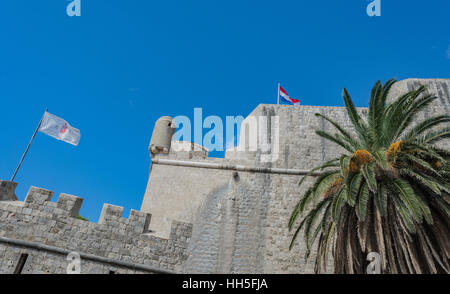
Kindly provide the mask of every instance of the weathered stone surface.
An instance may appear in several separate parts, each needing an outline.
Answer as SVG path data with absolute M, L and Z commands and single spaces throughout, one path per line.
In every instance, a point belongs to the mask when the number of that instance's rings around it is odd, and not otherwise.
M 65 194 L 61 194 L 56 203 L 50 201 L 53 193 L 48 190 L 32 187 L 29 191 L 25 201 L 0 201 L 0 273 L 13 273 L 17 265 L 21 254 L 28 254 L 28 258 L 22 273 L 65 273 L 70 261 L 67 260 L 67 255 L 43 248 L 35 248 L 32 244 L 40 244 L 63 250 L 93 255 L 101 259 L 105 258 L 110 261 L 97 261 L 81 258 L 81 273 L 108 273 L 112 271 L 118 273 L 152 273 L 152 269 L 142 269 L 121 265 L 124 262 L 147 266 L 153 268 L 157 271 L 181 271 L 181 266 L 187 258 L 186 251 L 193 227 L 189 224 L 178 222 L 172 223 L 172 232 L 169 239 L 163 239 L 147 235 L 147 230 L 150 220 L 149 214 L 132 210 L 128 219 L 122 218 L 122 207 L 105 204 L 98 224 L 76 219 L 82 202 L 81 198 Z M 7 242 L 8 240 L 28 242 L 32 245 L 21 246 L 17 244 Z
M 17 186 L 17 183 L 8 181 L 0 180 L 0 201 L 13 201 L 17 200 L 17 196 L 15 194 L 15 190 Z

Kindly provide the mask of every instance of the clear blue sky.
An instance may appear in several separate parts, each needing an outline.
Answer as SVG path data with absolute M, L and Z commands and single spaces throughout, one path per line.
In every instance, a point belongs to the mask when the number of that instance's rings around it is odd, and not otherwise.
M 17 177 L 19 199 L 23 200 L 30 185 L 55 190 L 54 201 L 61 191 L 85 198 L 81 214 L 96 222 L 104 202 L 125 206 L 124 215 L 132 208 L 139 209 L 145 189 L 150 165 L 148 146 L 154 123 L 159 116 L 193 115 L 193 107 L 203 107 L 203 115 L 246 115 L 260 103 L 276 103 L 276 86 L 279 81 L 289 93 L 306 105 L 342 105 L 340 94 L 343 86 L 348 88 L 358 106 L 366 106 L 371 85 L 378 79 L 418 77 L 423 78 L 450 78 L 450 0 L 402 1 L 382 0 L 382 17 L 369 18 L 366 13 L 367 0 L 328 1 L 296 0 L 286 1 L 206 0 L 202 1 L 82 0 L 82 16 L 70 18 L 65 14 L 67 0 L 38 0 L 32 1 L 2 0 L 0 6 L 0 88 L 1 110 L 0 179 L 10 178 L 45 108 L 81 130 L 82 138 L 79 146 L 75 147 L 39 133 Z

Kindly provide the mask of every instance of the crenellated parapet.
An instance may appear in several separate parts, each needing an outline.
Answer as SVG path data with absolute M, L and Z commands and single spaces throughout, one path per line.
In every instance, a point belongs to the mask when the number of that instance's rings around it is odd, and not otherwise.
M 144 233 L 148 231 L 148 227 L 151 219 L 151 215 L 147 213 L 140 212 L 135 210 L 131 210 L 130 214 L 128 219 L 122 218 L 123 207 L 121 207 L 109 204 L 104 204 L 98 223 L 99 224 L 112 227 L 122 227 L 132 231 L 137 234 Z
M 24 270 L 35 273 L 65 273 L 68 262 L 66 258 L 67 252 L 75 251 L 81 255 L 82 263 L 82 273 L 107 273 L 111 271 L 122 273 L 134 272 L 151 273 L 164 272 L 168 273 L 181 271 L 181 266 L 187 258 L 187 248 L 192 232 L 192 225 L 179 222 L 173 222 L 169 239 L 159 238 L 151 235 L 148 229 L 152 215 L 131 209 L 128 219 L 123 217 L 123 207 L 108 204 L 104 205 L 97 223 L 81 220 L 77 218 L 83 202 L 82 198 L 67 194 L 60 194 L 56 202 L 52 201 L 54 192 L 31 186 L 23 202 L 11 200 L 0 201 L 0 273 L 12 273 L 14 264 L 20 259 L 21 254 L 27 253 L 32 259 Z

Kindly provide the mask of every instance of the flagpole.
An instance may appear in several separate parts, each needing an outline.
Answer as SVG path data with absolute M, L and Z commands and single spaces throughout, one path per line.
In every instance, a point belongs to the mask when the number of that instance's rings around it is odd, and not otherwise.
M 25 151 L 22 156 L 20 161 L 10 181 L 11 182 L 13 182 L 14 179 L 25 157 L 29 149 L 32 142 L 33 142 L 34 138 L 40 127 L 46 112 L 48 111 L 48 108 L 46 108 L 46 109 L 43 116 L 42 116 L 36 129 L 33 134 L 29 143 Z
M 279 96 L 280 92 L 280 83 L 278 83 L 277 94 L 278 98 L 277 99 L 277 105 L 279 105 L 279 98 L 280 94 Z

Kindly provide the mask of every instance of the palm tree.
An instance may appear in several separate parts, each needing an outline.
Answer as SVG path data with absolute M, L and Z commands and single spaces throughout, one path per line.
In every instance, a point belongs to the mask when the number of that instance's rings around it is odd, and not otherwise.
M 381 272 L 386 273 L 449 273 L 450 243 L 450 151 L 436 147 L 436 143 L 450 137 L 450 115 L 433 116 L 417 123 L 417 115 L 435 100 L 435 96 L 425 94 L 425 87 L 404 94 L 392 103 L 387 103 L 387 94 L 396 80 L 392 79 L 383 84 L 378 80 L 371 92 L 367 119 L 360 116 L 347 90 L 342 91 L 348 116 L 355 131 L 346 130 L 333 120 L 321 114 L 316 115 L 332 124 L 337 131 L 334 135 L 323 131 L 315 131 L 318 135 L 341 146 L 346 153 L 314 169 L 299 182 L 300 186 L 309 176 L 318 176 L 296 205 L 289 220 L 289 230 L 296 228 L 290 245 L 291 249 L 299 233 L 303 228 L 307 250 L 305 259 L 309 257 L 314 244 L 316 244 L 315 273 L 326 271 L 328 256 L 332 247 L 335 273 L 365 273 L 368 263 L 367 256 L 371 251 L 380 254 Z

